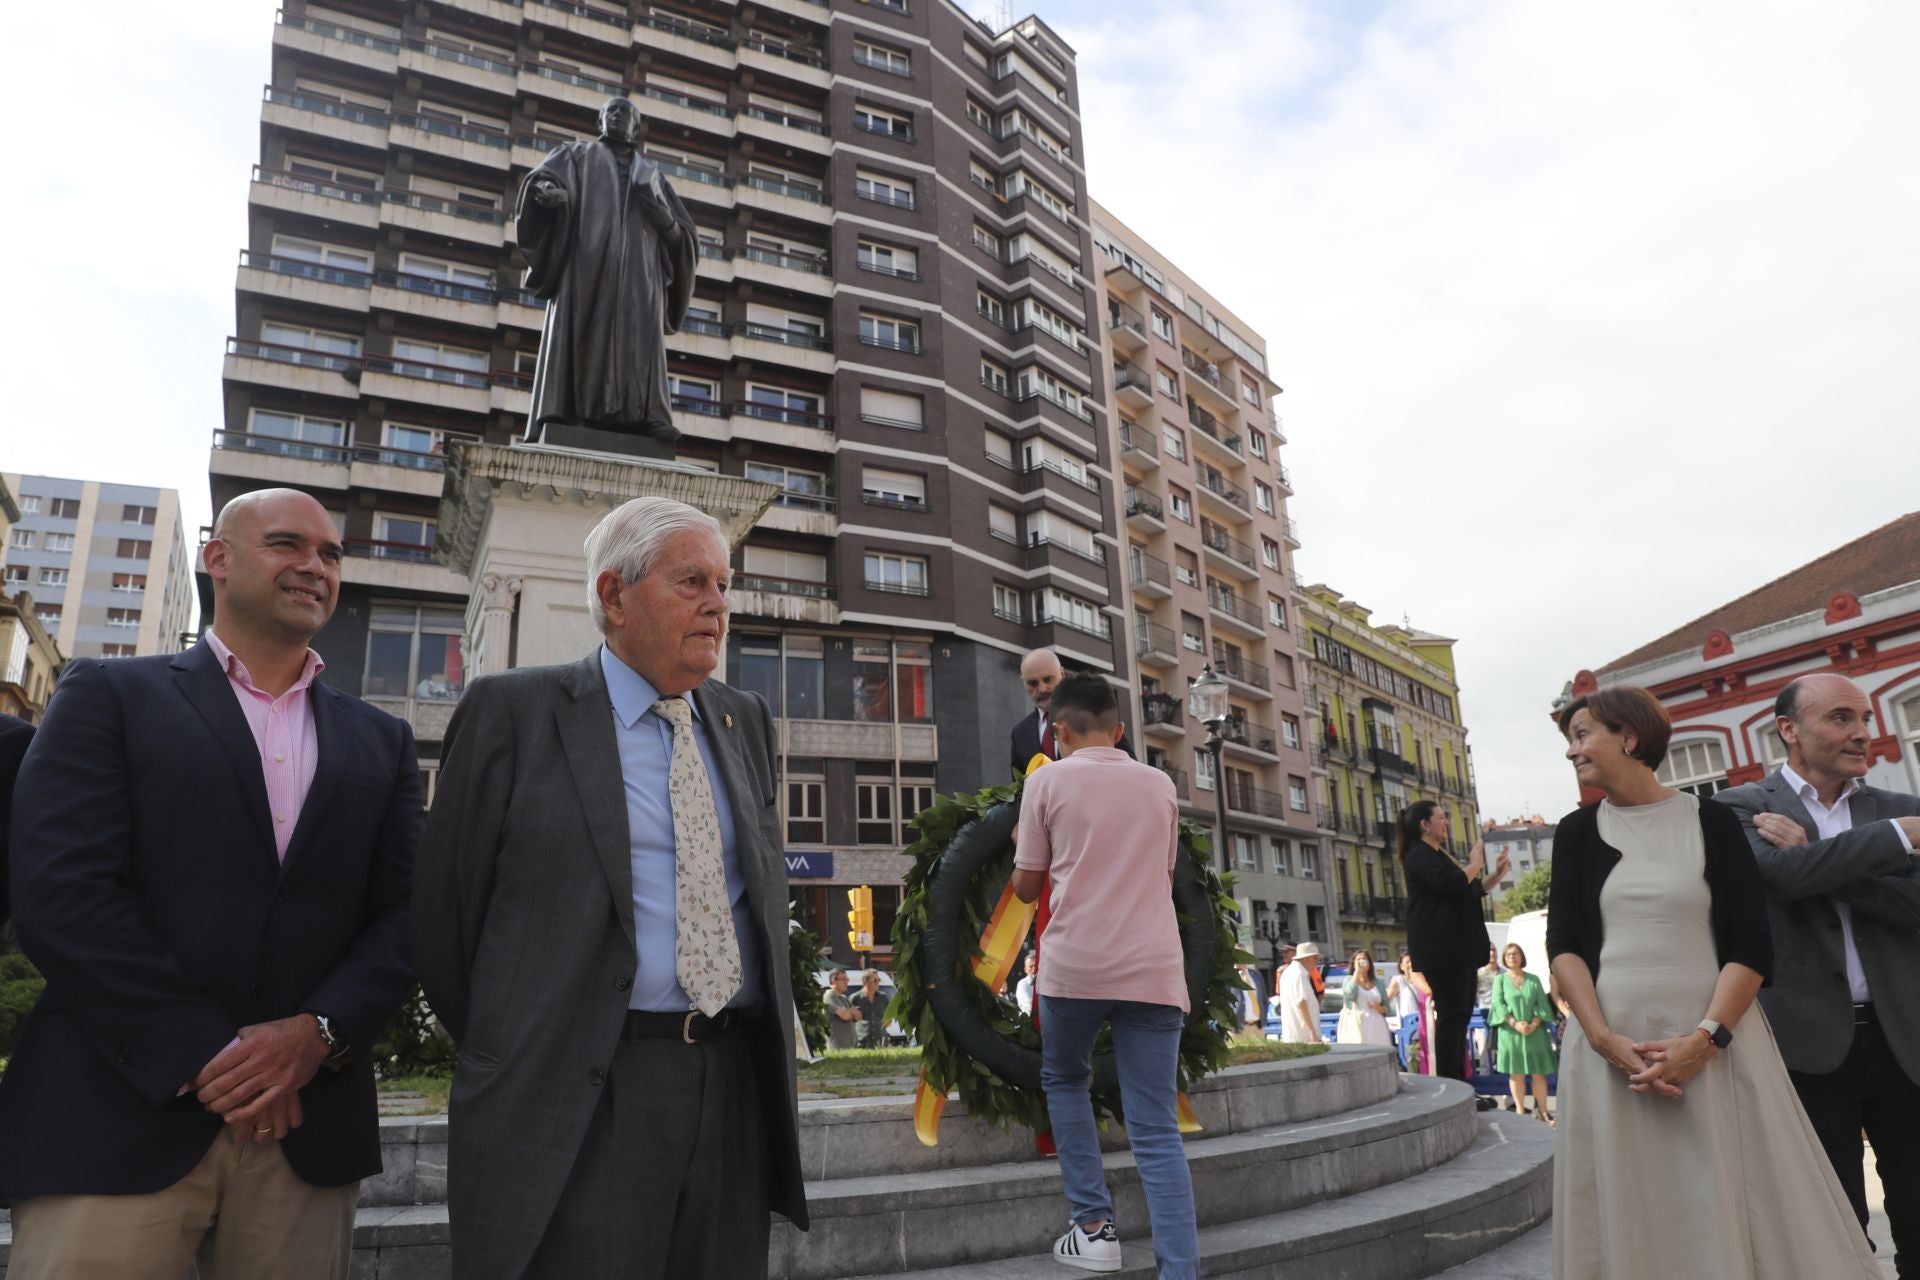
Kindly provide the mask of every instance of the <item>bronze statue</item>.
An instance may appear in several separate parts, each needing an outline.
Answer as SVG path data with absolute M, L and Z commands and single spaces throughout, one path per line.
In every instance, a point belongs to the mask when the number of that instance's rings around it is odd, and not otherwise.
M 524 286 L 549 304 L 534 376 L 528 437 L 562 443 L 585 443 L 604 433 L 672 442 L 681 434 L 671 423 L 664 334 L 678 332 L 691 300 L 698 251 L 694 222 L 656 164 L 637 151 L 642 126 L 638 107 L 625 97 L 615 97 L 601 108 L 598 140 L 562 144 L 526 176 L 516 204 L 518 242 L 529 264 Z

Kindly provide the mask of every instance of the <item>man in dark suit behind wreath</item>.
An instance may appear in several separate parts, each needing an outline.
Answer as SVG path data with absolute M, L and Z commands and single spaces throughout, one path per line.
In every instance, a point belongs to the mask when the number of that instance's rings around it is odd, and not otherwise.
M 1759 996 L 1797 1091 L 1864 1229 L 1869 1217 L 1863 1177 L 1861 1131 L 1873 1144 L 1901 1277 L 1920 1277 L 1920 872 L 1914 856 L 1920 841 L 1920 798 L 1866 786 L 1872 731 L 1871 702 L 1852 680 L 1825 673 L 1795 679 L 1777 696 L 1775 725 L 1789 752 L 1786 765 L 1760 781 L 1721 792 L 1716 798 L 1741 813 L 1768 895 L 1776 961 L 1772 982 Z
M 211 631 L 183 654 L 69 663 L 25 759 L 16 788 L 11 854 L 15 920 L 22 947 L 47 980 L 0 1086 L 0 1201 L 12 1201 L 11 1280 L 123 1280 L 183 1277 L 196 1261 L 201 1280 L 346 1280 L 359 1181 L 382 1168 L 371 1048 L 414 982 L 406 960 L 408 890 L 422 800 L 408 724 L 315 680 L 325 664 L 308 645 L 335 609 L 342 545 L 331 515 L 311 496 L 285 489 L 252 492 L 227 504 L 203 553 L 216 601 Z
M 638 498 L 610 513 L 586 540 L 588 604 L 605 642 L 577 664 L 506 671 L 470 685 L 448 729 L 439 792 L 417 865 L 416 960 L 429 1002 L 462 1049 L 450 1103 L 449 1195 L 455 1276 L 462 1280 L 666 1280 L 764 1277 L 772 1209 L 805 1228 L 806 1210 L 798 1147 L 785 868 L 778 811 L 773 720 L 762 698 L 711 679 L 724 655 L 729 546 L 715 520 L 667 498 Z
M 1066 673 L 1059 658 L 1049 649 L 1035 649 L 1025 654 L 1020 665 L 1023 688 L 1037 709 L 1016 722 L 1010 734 L 1011 768 L 1015 778 L 1024 778 L 1028 764 L 1037 753 L 1057 761 L 1060 752 L 1049 717 L 1048 708 L 1053 691 Z M 1124 731 L 1116 746 L 1130 757 L 1134 754 Z

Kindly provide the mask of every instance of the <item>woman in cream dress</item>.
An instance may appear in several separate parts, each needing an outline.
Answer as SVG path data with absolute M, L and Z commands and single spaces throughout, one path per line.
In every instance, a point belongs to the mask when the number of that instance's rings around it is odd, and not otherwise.
M 1877 1280 L 1879 1270 L 1795 1093 L 1755 997 L 1772 962 L 1763 890 L 1738 818 L 1722 805 L 1662 786 L 1654 776 L 1670 735 L 1665 711 L 1645 690 L 1617 686 L 1574 701 L 1559 717 L 1579 781 L 1607 798 L 1568 816 L 1557 830 L 1548 933 L 1555 989 L 1574 1010 L 1560 1066 L 1553 1220 L 1556 1280 L 1643 1280 L 1676 1274 L 1699 1280 Z M 1722 1049 L 1714 1039 L 1722 1030 L 1734 1038 Z

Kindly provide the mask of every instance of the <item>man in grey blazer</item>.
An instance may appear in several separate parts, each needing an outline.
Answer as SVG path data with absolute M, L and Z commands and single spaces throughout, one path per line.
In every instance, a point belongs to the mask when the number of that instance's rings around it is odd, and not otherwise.
M 1776 700 L 1776 726 L 1788 748 L 1788 764 L 1761 781 L 1725 791 L 1715 797 L 1741 814 L 1767 890 L 1776 961 L 1772 983 L 1759 996 L 1797 1091 L 1863 1227 L 1868 1219 L 1862 1164 L 1862 1130 L 1873 1144 L 1901 1276 L 1920 1276 L 1920 872 L 1913 853 L 1920 840 L 1920 798 L 1865 786 L 1872 736 L 1870 700 L 1850 679 L 1819 673 L 1791 681 Z
M 506 671 L 469 686 L 449 727 L 439 788 L 416 864 L 415 963 L 430 1003 L 461 1048 L 450 1103 L 449 1197 L 455 1275 L 460 1280 L 648 1280 L 766 1275 L 770 1209 L 807 1226 L 798 1152 L 786 892 L 770 714 L 762 698 L 710 679 L 724 655 L 729 547 L 717 523 L 693 507 L 642 497 L 610 513 L 586 540 L 589 605 L 606 643 L 577 664 Z

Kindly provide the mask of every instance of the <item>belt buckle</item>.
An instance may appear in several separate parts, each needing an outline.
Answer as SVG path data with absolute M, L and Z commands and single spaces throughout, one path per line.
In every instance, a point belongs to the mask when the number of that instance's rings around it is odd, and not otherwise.
M 686 1015 L 683 1025 L 683 1041 L 690 1045 L 698 1043 L 691 1035 L 692 1020 L 699 1014 L 699 1009 L 691 1009 Z

